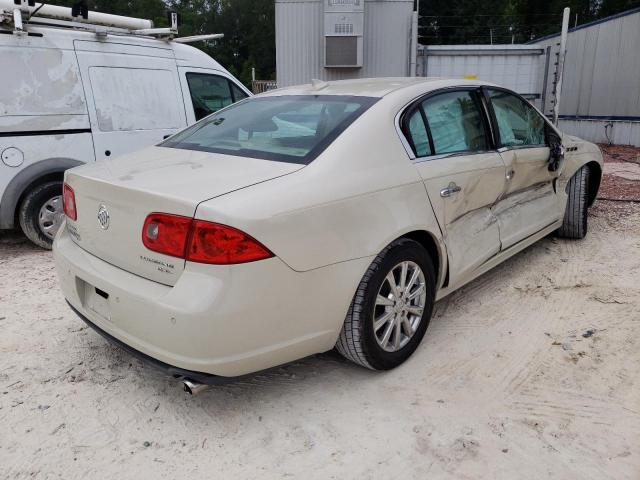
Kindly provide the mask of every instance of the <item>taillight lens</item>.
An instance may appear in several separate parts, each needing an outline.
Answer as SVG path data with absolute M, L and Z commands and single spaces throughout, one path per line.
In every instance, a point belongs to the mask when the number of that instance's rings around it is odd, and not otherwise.
M 259 242 L 243 232 L 231 227 L 219 224 L 194 219 L 189 247 L 187 254 L 187 260 L 200 263 L 219 264 L 234 264 L 245 263 L 269 258 L 274 255 Z
M 145 220 L 142 233 L 142 241 L 146 248 L 153 251 L 176 257 L 184 258 L 190 227 L 191 227 L 192 219 L 188 217 L 159 213 L 152 213 Z
M 63 209 L 66 216 L 75 222 L 77 219 L 77 212 L 74 191 L 68 184 L 64 183 L 63 190 Z
M 258 241 L 241 231 L 232 227 L 215 223 L 192 219 L 187 217 L 161 213 L 152 213 L 145 220 L 142 233 L 143 244 L 150 250 L 194 262 L 225 265 L 251 262 L 273 257 L 273 253 Z

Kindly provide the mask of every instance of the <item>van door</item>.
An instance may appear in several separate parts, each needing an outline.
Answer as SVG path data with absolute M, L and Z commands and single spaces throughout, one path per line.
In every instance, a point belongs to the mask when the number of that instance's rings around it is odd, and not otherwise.
M 433 208 L 444 235 L 449 263 L 450 286 L 464 283 L 469 275 L 501 250 L 498 224 L 491 209 L 504 189 L 505 181 L 505 166 L 499 154 L 491 149 L 488 125 L 482 111 L 478 92 L 474 89 L 462 89 L 433 94 L 410 108 L 403 118 L 403 129 L 416 155 L 415 165 L 423 180 Z
M 230 104 L 248 97 L 250 93 L 230 76 L 222 71 L 191 67 L 178 67 L 186 111 L 187 121 L 189 125 Z
M 75 47 L 86 95 L 93 136 L 96 160 L 137 150 L 157 143 L 187 125 L 176 63 L 171 48 L 157 48 L 102 42 L 74 41 Z
M 551 152 L 546 136 L 546 122 L 542 115 L 525 100 L 509 91 L 495 88 L 485 88 L 485 94 L 497 133 L 499 150 L 506 166 L 506 190 L 493 210 L 500 226 L 501 249 L 504 250 L 534 234 L 562 218 L 564 212 L 554 187 L 554 180 L 558 175 L 558 171 L 550 171 L 549 166 Z

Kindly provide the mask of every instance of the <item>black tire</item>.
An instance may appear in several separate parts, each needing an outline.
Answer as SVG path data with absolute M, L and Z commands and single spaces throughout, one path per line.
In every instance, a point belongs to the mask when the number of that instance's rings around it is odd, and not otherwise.
M 404 362 L 416 349 L 423 337 L 430 321 L 435 300 L 436 277 L 432 259 L 426 250 L 418 243 L 409 239 L 400 239 L 392 243 L 381 252 L 370 265 L 359 285 L 348 312 L 336 346 L 337 351 L 346 358 L 366 368 L 377 370 L 386 370 L 394 368 Z M 406 345 L 395 352 L 387 352 L 379 345 L 374 332 L 373 317 L 377 294 L 387 274 L 402 261 L 412 261 L 420 267 L 425 278 L 426 301 L 421 320 L 415 332 Z
M 558 236 L 565 238 L 576 239 L 581 239 L 586 236 L 588 227 L 588 207 L 589 167 L 583 165 L 570 180 L 567 186 L 567 193 L 568 197 L 563 224 L 557 231 Z
M 26 237 L 35 244 L 46 249 L 51 249 L 53 241 L 40 227 L 39 218 L 41 209 L 47 201 L 62 195 L 62 182 L 56 181 L 41 184 L 35 187 L 26 194 L 20 205 L 18 215 L 21 228 Z

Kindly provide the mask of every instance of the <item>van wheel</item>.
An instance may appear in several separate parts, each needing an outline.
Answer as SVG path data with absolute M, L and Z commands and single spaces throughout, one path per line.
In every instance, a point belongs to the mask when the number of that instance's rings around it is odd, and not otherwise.
M 35 244 L 46 249 L 51 249 L 54 238 L 64 219 L 64 215 L 62 199 L 62 182 L 55 181 L 45 183 L 34 188 L 26 194 L 19 208 L 19 222 L 22 230 L 27 238 Z
M 424 248 L 414 240 L 401 239 L 392 243 L 381 252 L 372 263 L 360 283 L 348 311 L 336 348 L 344 357 L 364 367 L 376 370 L 388 370 L 401 364 L 415 351 L 425 333 L 431 317 L 435 299 L 435 271 L 432 260 Z
M 588 223 L 588 201 L 589 167 L 583 165 L 570 180 L 567 186 L 567 192 L 568 198 L 563 223 L 557 231 L 559 237 L 574 239 L 581 239 L 586 236 Z

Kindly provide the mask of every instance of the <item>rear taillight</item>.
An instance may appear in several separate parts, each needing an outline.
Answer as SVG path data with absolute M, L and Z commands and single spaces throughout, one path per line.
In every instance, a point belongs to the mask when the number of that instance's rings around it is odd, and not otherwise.
M 192 220 L 191 218 L 180 216 L 161 213 L 152 213 L 145 220 L 142 233 L 142 240 L 145 247 L 153 251 L 176 257 L 184 257 L 187 242 Z
M 262 244 L 250 236 L 241 231 L 231 227 L 215 223 L 192 219 L 187 217 L 161 213 L 152 213 L 145 220 L 142 233 L 143 244 L 150 250 L 194 262 L 213 264 L 234 264 L 245 263 L 273 257 L 272 253 Z
M 233 264 L 244 263 L 269 258 L 274 255 L 259 242 L 243 232 L 232 227 L 200 220 L 194 220 L 193 223 L 189 247 L 187 253 L 187 260 L 201 263 L 220 264 Z
M 74 191 L 68 184 L 64 183 L 63 190 L 63 209 L 66 216 L 75 222 L 77 219 L 77 212 Z

